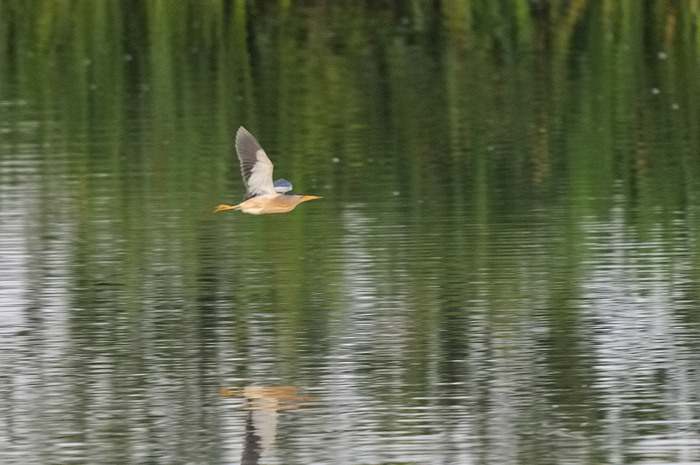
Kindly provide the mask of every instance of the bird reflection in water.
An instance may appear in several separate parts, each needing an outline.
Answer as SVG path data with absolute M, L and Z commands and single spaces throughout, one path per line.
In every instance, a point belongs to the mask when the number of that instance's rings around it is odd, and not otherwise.
M 265 451 L 274 443 L 277 429 L 278 411 L 283 410 L 293 410 L 308 406 L 307 404 L 316 400 L 316 398 L 299 396 L 299 389 L 294 386 L 249 386 L 241 388 L 224 389 L 220 392 L 223 397 L 242 398 L 246 400 L 243 409 L 248 411 L 241 465 L 257 465 Z

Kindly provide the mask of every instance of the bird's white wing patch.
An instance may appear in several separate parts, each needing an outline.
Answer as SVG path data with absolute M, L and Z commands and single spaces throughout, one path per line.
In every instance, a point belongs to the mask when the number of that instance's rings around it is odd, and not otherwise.
M 247 187 L 248 195 L 257 195 L 274 194 L 275 190 L 272 179 L 273 165 L 267 156 L 263 149 L 258 149 L 256 153 L 256 161 L 251 170 L 250 175 L 247 180 Z

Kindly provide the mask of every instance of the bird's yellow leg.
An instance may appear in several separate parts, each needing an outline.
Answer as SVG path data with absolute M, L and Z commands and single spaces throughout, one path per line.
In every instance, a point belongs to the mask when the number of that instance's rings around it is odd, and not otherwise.
M 240 205 L 231 206 L 221 204 L 223 205 L 219 205 L 215 210 L 214 213 L 226 210 L 234 210 L 240 208 Z

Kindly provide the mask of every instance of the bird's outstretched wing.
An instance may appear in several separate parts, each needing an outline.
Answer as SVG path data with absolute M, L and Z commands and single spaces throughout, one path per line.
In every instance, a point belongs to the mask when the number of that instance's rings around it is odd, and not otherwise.
M 235 143 L 237 155 L 240 161 L 242 176 L 247 189 L 246 199 L 260 195 L 271 194 L 276 193 L 272 178 L 273 168 L 274 168 L 272 163 L 259 143 L 251 133 L 242 126 L 237 131 Z
M 292 190 L 293 187 L 291 183 L 285 179 L 284 178 L 280 178 L 274 182 L 274 189 L 276 192 L 281 194 Z

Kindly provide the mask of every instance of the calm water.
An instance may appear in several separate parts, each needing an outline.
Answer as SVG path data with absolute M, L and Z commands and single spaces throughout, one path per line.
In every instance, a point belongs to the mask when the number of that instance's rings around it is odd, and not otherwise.
M 514 2 L 511 9 L 494 3 L 433 6 L 428 2 L 369 10 L 353 6 L 247 5 L 242 2 L 151 2 L 55 2 L 49 7 L 0 1 L 0 271 L 0 463 L 5 464 L 651 464 L 700 464 L 700 64 L 697 3 L 645 6 L 643 2 Z M 211 212 L 220 203 L 237 203 L 244 191 L 231 141 L 241 123 L 256 135 L 276 165 L 276 175 L 292 180 L 296 191 L 325 197 L 285 215 L 256 216 Z

